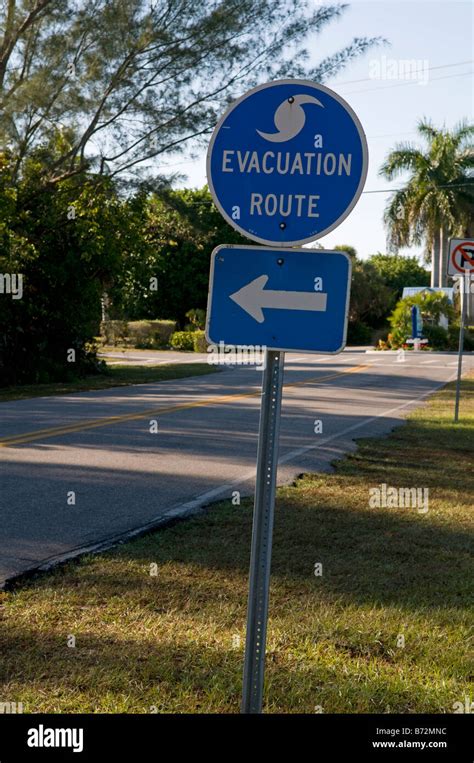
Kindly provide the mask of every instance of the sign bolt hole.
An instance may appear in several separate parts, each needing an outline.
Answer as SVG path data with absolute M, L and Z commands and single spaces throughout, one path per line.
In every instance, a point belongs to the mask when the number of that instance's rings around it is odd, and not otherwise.
M 282 258 L 278 258 L 277 260 L 277 264 L 280 266 L 282 266 L 284 263 L 284 259 Z
M 294 103 L 294 97 L 292 96 L 291 95 L 288 99 L 288 101 L 290 104 Z
M 284 222 L 280 222 L 279 227 L 282 230 L 286 229 L 286 223 Z

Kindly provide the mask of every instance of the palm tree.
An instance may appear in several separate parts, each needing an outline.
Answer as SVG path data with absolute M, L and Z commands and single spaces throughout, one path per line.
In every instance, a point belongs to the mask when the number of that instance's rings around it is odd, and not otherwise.
M 431 286 L 444 286 L 447 282 L 448 237 L 472 235 L 474 220 L 474 125 L 462 121 L 451 130 L 435 128 L 431 122 L 425 119 L 417 124 L 418 132 L 425 142 L 424 149 L 408 143 L 400 143 L 389 154 L 379 171 L 380 175 L 390 180 L 405 172 L 411 173 L 404 187 L 394 193 L 385 210 L 384 221 L 388 229 L 389 246 L 392 250 L 425 242 L 427 257 L 432 256 Z

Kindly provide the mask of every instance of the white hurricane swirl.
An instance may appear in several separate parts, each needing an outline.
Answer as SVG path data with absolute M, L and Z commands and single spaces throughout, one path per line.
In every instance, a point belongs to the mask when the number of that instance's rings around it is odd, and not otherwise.
M 275 113 L 274 122 L 278 132 L 274 133 L 267 133 L 257 130 L 258 134 L 265 139 L 272 142 L 282 142 L 290 140 L 298 134 L 304 127 L 306 116 L 301 104 L 312 103 L 322 107 L 324 106 L 319 100 L 311 95 L 295 95 L 292 103 L 287 99 L 280 104 Z

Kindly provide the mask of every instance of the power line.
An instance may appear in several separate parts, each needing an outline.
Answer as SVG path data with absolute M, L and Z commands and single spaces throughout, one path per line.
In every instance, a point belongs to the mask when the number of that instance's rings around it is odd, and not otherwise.
M 432 71 L 440 69 L 453 67 L 468 64 L 474 63 L 474 59 L 465 61 L 454 63 L 429 67 L 424 71 Z M 367 81 L 372 81 L 376 78 L 367 77 L 362 79 L 347 81 L 340 82 L 338 83 L 334 83 L 334 86 L 337 86 L 349 84 L 354 84 Z
M 362 191 L 362 194 L 391 193 L 395 193 L 404 190 L 404 188 L 394 188 L 392 189 L 380 189 L 368 190 Z M 460 183 L 456 184 L 449 184 L 436 186 L 439 188 L 451 188 L 468 187 L 474 185 L 471 183 Z M 212 200 L 208 201 L 190 202 L 189 201 L 188 206 L 192 206 L 207 205 L 213 204 Z
M 350 91 L 344 94 L 344 96 L 360 93 L 369 92 L 373 92 L 378 90 L 382 90 L 405 86 L 410 85 L 419 85 L 419 81 L 414 80 L 400 83 L 396 83 L 388 85 L 372 88 L 368 88 L 356 91 Z M 432 78 L 428 81 L 431 83 L 447 79 L 464 76 L 473 75 L 474 71 L 472 70 L 468 72 L 451 75 L 447 75 L 443 77 L 436 78 Z
M 362 194 L 386 193 L 394 193 L 405 190 L 403 188 L 397 188 L 393 189 L 379 189 L 363 191 Z M 470 183 L 460 183 L 456 184 L 449 184 L 436 186 L 439 188 L 451 188 L 468 187 L 474 185 Z

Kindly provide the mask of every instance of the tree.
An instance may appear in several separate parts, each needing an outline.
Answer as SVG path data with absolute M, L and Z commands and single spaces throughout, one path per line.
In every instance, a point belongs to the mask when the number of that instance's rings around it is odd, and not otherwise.
M 186 314 L 190 309 L 206 309 L 207 301 L 210 255 L 215 246 L 224 243 L 249 243 L 226 223 L 213 203 L 208 188 L 197 190 L 189 189 L 163 192 L 158 196 L 150 196 L 145 207 L 142 235 L 148 243 L 145 250 L 138 248 L 124 259 L 123 268 L 109 294 L 111 300 L 110 317 L 130 319 L 161 318 L 177 320 L 183 326 L 187 323 Z M 150 283 L 154 283 L 157 288 L 150 290 Z
M 349 322 L 353 324 L 362 323 L 373 328 L 379 326 L 384 320 L 387 314 L 392 293 L 375 267 L 369 261 L 357 260 L 353 262 L 349 317 Z
M 31 160 L 25 165 L 24 178 L 15 189 L 10 188 L 8 159 L 0 153 L 0 273 L 21 276 L 23 285 L 21 298 L 15 299 L 9 294 L 2 294 L 0 300 L 0 384 L 9 384 L 66 380 L 97 369 L 95 350 L 90 344 L 98 334 L 101 317 L 100 299 L 104 289 L 110 286 L 121 267 L 122 260 L 140 247 L 143 216 L 140 212 L 140 197 L 125 202 L 117 196 L 112 181 L 78 176 L 45 188 L 38 182 L 43 166 Z
M 381 39 L 357 38 L 313 67 L 309 65 L 305 44 L 345 11 L 346 5 L 315 5 L 309 0 L 24 0 L 7 0 L 0 6 L 0 265 L 3 273 L 16 272 L 25 275 L 25 294 L 20 301 L 1 299 L 0 371 L 11 382 L 67 378 L 93 367 L 96 358 L 88 343 L 96 335 L 100 318 L 100 298 L 105 288 L 113 297 L 113 309 L 174 312 L 182 321 L 190 308 L 204 308 L 209 256 L 216 237 L 185 197 L 166 192 L 147 201 L 147 194 L 169 189 L 160 174 L 160 161 L 165 153 L 174 155 L 208 135 L 226 104 L 258 81 L 289 76 L 325 80 Z M 206 198 L 207 210 L 220 221 L 213 226 L 231 241 L 236 239 Z M 150 278 L 159 276 L 159 295 L 150 290 Z M 67 350 L 75 350 L 76 363 L 67 366 Z
M 425 141 L 425 148 L 420 148 L 408 143 L 400 143 L 391 151 L 378 173 L 390 180 L 405 172 L 411 173 L 409 179 L 403 188 L 394 193 L 385 210 L 384 219 L 388 229 L 390 246 L 396 249 L 425 241 L 426 249 L 431 255 L 431 286 L 447 285 L 447 250 L 449 236 L 469 235 L 474 219 L 474 146 L 473 142 L 474 126 L 463 122 L 450 131 L 446 129 L 437 129 L 427 119 L 418 123 L 418 132 Z
M 341 251 L 347 253 L 354 261 L 357 257 L 357 251 L 353 246 L 349 245 L 338 245 L 333 247 L 335 251 Z
M 368 262 L 373 265 L 378 273 L 382 278 L 384 282 L 392 291 L 392 296 L 387 307 L 387 313 L 391 311 L 394 307 L 396 302 L 401 298 L 404 287 L 415 286 L 428 286 L 430 282 L 430 275 L 428 271 L 418 263 L 416 257 L 411 257 L 394 254 L 382 254 L 380 252 L 369 257 Z
M 305 42 L 343 14 L 347 5 L 320 5 L 315 8 L 309 0 L 155 0 L 8 0 L 0 11 L 0 143 L 12 153 L 11 176 L 16 183 L 32 150 L 62 136 L 62 150 L 52 163 L 44 165 L 43 178 L 52 183 L 86 171 L 103 176 L 126 175 L 128 181 L 143 179 L 143 168 L 159 171 L 159 161 L 165 152 L 180 152 L 189 141 L 209 133 L 226 103 L 259 81 L 290 76 L 323 81 L 381 39 L 355 38 L 349 44 L 314 67 L 308 66 Z

